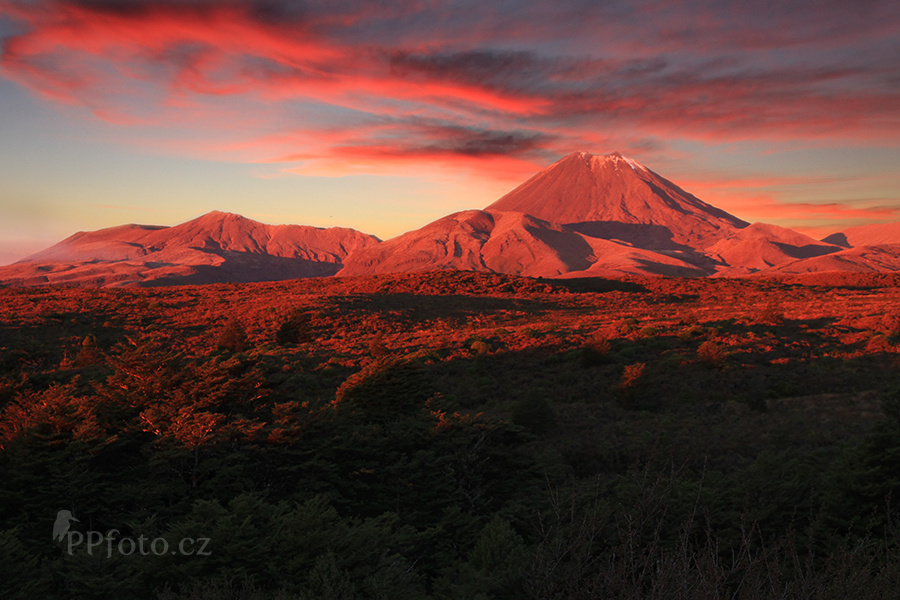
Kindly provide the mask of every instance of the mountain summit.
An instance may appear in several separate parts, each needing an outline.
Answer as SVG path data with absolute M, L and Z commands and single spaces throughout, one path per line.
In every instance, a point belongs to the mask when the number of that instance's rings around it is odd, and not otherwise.
M 569 155 L 541 171 L 487 207 L 487 211 L 513 211 L 526 213 L 547 221 L 566 225 L 589 236 L 607 239 L 619 239 L 635 245 L 657 249 L 676 249 L 679 245 L 696 249 L 706 247 L 737 230 L 747 226 L 747 222 L 702 201 L 640 163 L 617 152 L 606 155 L 593 155 L 587 152 L 577 152 Z
M 211 283 L 237 281 L 264 281 L 332 275 L 342 267 L 343 260 L 354 250 L 379 243 L 378 238 L 347 228 L 322 228 L 300 225 L 269 225 L 232 213 L 214 211 L 172 227 L 131 224 L 75 234 L 47 249 L 0 270 L 0 279 L 12 285 L 40 285 L 56 283 L 87 286 L 137 286 Z

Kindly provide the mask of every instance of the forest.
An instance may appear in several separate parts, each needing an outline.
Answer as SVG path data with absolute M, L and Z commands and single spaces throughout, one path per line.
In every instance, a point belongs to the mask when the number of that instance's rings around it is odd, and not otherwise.
M 450 271 L 412 274 L 151 288 L 3 288 L 0 298 L 0 598 L 185 600 L 727 598 L 894 598 L 900 583 L 900 276 L 851 274 L 742 279 L 641 277 L 557 280 Z M 51 535 L 60 510 L 77 518 L 58 540 Z M 187 540 L 207 540 L 202 552 L 180 552 Z M 136 551 L 124 538 L 155 542 Z

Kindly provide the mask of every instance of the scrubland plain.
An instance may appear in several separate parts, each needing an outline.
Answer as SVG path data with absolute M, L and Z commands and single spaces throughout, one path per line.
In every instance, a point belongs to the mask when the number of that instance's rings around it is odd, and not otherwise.
M 79 598 L 720 598 L 890 597 L 900 582 L 897 566 L 900 435 L 900 275 L 827 274 L 735 279 L 646 278 L 542 280 L 490 273 L 446 272 L 141 289 L 0 288 L 0 574 L 14 597 Z M 169 539 L 210 538 L 210 556 L 87 554 L 49 541 L 53 517 L 65 508 L 81 520 L 72 529 Z

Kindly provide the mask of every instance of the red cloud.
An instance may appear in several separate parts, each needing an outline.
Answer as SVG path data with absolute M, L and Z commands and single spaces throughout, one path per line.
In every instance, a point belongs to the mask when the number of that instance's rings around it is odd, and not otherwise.
M 766 221 L 786 226 L 819 238 L 851 225 L 857 225 L 900 220 L 900 208 L 882 203 L 873 205 L 872 201 L 858 201 L 850 199 L 842 202 L 800 202 L 785 200 L 781 194 L 766 190 L 783 186 L 817 187 L 828 180 L 822 178 L 784 178 L 735 179 L 730 187 L 725 181 L 713 182 L 708 185 L 698 181 L 682 185 L 703 200 L 749 221 Z
M 863 220 L 870 222 L 893 220 L 900 220 L 900 208 L 883 206 L 869 207 L 857 207 L 837 202 L 821 203 L 782 202 L 773 198 L 763 196 L 754 199 L 748 203 L 736 203 L 731 207 L 735 210 L 742 210 L 765 214 L 766 218 L 775 220 L 832 221 L 846 222 L 852 220 Z
M 669 2 L 647 2 L 644 12 L 604 3 L 521 4 L 514 12 L 479 3 L 455 14 L 431 3 L 398 2 L 358 9 L 335 3 L 310 6 L 298 13 L 289 3 L 140 0 L 58 0 L 32 3 L 1 3 L 0 9 L 26 29 L 6 40 L 2 57 L 3 72 L 43 96 L 91 108 L 99 117 L 121 124 L 175 124 L 196 139 L 180 140 L 174 152 L 235 152 L 241 160 L 316 158 L 382 166 L 387 161 L 448 162 L 453 155 L 464 161 L 504 156 L 519 164 L 532 164 L 609 139 L 776 140 L 833 137 L 893 144 L 900 135 L 898 68 L 880 45 L 900 21 L 898 10 L 856 11 L 834 2 L 813 11 L 787 11 L 778 6 L 765 14 L 727 3 L 681 7 L 675 14 Z M 870 58 L 849 63 L 832 57 L 827 51 L 846 48 Z M 775 66 L 765 50 L 788 49 L 791 59 Z

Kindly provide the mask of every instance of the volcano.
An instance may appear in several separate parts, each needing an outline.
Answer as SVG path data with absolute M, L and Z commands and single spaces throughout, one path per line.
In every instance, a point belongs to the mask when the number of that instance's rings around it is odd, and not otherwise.
M 712 274 L 725 265 L 719 257 L 704 250 L 748 227 L 748 223 L 699 199 L 634 160 L 617 153 L 601 156 L 580 152 L 563 157 L 481 211 L 467 211 L 444 218 L 376 246 L 365 249 L 349 257 L 339 275 L 354 275 L 412 270 L 449 269 L 482 270 L 543 277 L 615 275 L 632 273 L 699 276 Z
M 704 248 L 748 225 L 745 221 L 702 201 L 636 161 L 617 152 L 603 156 L 580 152 L 565 157 L 537 174 L 487 207 L 487 211 L 512 211 L 525 213 L 553 223 L 559 223 L 593 237 L 616 239 L 644 248 L 662 250 Z

